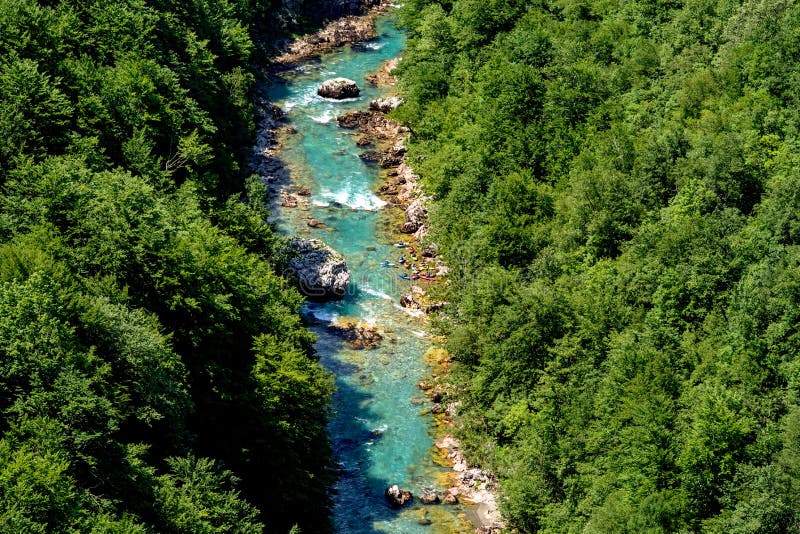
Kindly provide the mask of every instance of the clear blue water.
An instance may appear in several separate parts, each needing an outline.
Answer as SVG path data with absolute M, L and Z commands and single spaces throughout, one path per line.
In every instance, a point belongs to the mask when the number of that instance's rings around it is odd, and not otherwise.
M 468 532 L 463 507 L 414 505 L 398 512 L 389 508 L 384 497 L 385 487 L 396 483 L 420 496 L 425 488 L 443 489 L 437 482 L 444 470 L 433 463 L 432 420 L 420 412 L 430 404 L 415 385 L 427 373 L 422 355 L 432 343 L 426 336 L 425 318 L 411 315 L 396 304 L 402 291 L 408 291 L 408 282 L 398 278 L 398 270 L 380 267 L 381 260 L 396 260 L 401 252 L 387 242 L 388 215 L 375 191 L 379 170 L 362 162 L 353 132 L 338 127 L 335 118 L 348 110 L 365 109 L 369 101 L 381 94 L 363 78 L 378 69 L 383 61 L 398 56 L 404 47 L 404 36 L 386 17 L 378 22 L 379 39 L 363 46 L 345 48 L 286 73 L 270 88 L 270 99 L 287 113 L 289 124 L 298 131 L 285 136 L 279 156 L 288 167 L 294 184 L 311 188 L 310 208 L 280 208 L 278 225 L 284 232 L 321 238 L 346 256 L 351 275 L 351 287 L 343 302 L 308 304 L 305 312 L 319 320 L 312 328 L 320 339 L 316 346 L 322 363 L 336 375 L 337 392 L 333 400 L 334 411 L 329 425 L 336 460 L 341 469 L 334 499 L 334 524 L 337 533 L 387 533 Z M 349 349 L 340 339 L 330 334 L 325 325 L 338 317 L 350 317 L 377 324 L 386 337 L 378 349 L 363 351 Z M 340 75 L 355 80 L 363 90 L 359 98 L 346 101 L 331 101 L 316 96 L 316 89 L 323 80 Z M 327 228 L 309 228 L 302 217 L 310 217 L 326 223 Z M 432 526 L 419 525 L 418 519 L 426 509 Z

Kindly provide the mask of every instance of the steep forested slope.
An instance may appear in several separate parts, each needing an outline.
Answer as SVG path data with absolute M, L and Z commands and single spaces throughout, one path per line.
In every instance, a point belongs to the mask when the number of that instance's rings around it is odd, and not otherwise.
M 149 0 L 39 2 L 35 0 L 0 0 L 0 532 L 260 532 L 264 527 L 284 533 L 294 522 L 318 532 L 326 527 L 328 445 L 324 425 L 331 380 L 314 359 L 311 335 L 302 327 L 297 311 L 302 299 L 274 271 L 278 241 L 265 221 L 259 180 L 250 180 L 244 203 L 244 154 L 251 141 L 255 120 L 251 102 L 253 37 L 283 33 L 301 9 L 317 9 L 317 2 L 294 2 L 295 12 L 269 0 L 200 0 L 188 2 Z
M 525 531 L 573 532 L 773 532 L 800 531 L 800 218 L 799 102 L 800 6 L 775 0 L 600 1 L 414 0 L 403 10 L 411 41 L 400 72 L 407 104 L 396 113 L 414 129 L 409 157 L 435 200 L 432 206 L 433 239 L 441 246 L 453 272 L 440 325 L 459 364 L 454 378 L 463 402 L 461 432 L 474 457 L 495 469 L 502 481 L 503 505 L 511 524 Z

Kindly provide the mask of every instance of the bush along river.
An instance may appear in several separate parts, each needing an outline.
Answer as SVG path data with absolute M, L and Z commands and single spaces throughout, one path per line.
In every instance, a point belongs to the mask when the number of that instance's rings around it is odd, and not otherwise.
M 434 489 L 442 498 L 449 470 L 434 462 L 433 419 L 425 413 L 432 404 L 417 385 L 428 371 L 423 356 L 431 346 L 423 313 L 399 307 L 399 297 L 408 291 L 410 282 L 400 277 L 403 267 L 383 266 L 384 261 L 395 263 L 409 250 L 392 246 L 392 229 L 397 228 L 398 209 L 390 209 L 375 193 L 381 169 L 362 160 L 364 149 L 357 145 L 358 133 L 339 127 L 336 118 L 347 112 L 366 108 L 371 100 L 381 96 L 381 89 L 364 80 L 387 60 L 397 57 L 404 48 L 404 36 L 386 15 L 376 20 L 377 39 L 339 48 L 315 60 L 301 61 L 277 75 L 267 90 L 266 98 L 282 111 L 279 147 L 272 151 L 262 132 L 261 149 L 282 164 L 282 172 L 275 164 L 259 171 L 267 174 L 276 200 L 275 221 L 280 231 L 293 236 L 320 239 L 345 256 L 351 279 L 344 299 L 330 302 L 308 302 L 304 311 L 318 339 L 316 346 L 322 363 L 337 376 L 329 429 L 340 474 L 333 499 L 333 520 L 336 533 L 373 533 L 472 532 L 475 527 L 464 518 L 470 513 L 464 505 L 423 504 L 420 497 Z M 316 90 L 324 80 L 341 77 L 356 81 L 362 90 L 358 97 L 336 100 L 319 97 Z M 384 493 L 393 484 L 414 494 L 412 503 L 393 509 Z

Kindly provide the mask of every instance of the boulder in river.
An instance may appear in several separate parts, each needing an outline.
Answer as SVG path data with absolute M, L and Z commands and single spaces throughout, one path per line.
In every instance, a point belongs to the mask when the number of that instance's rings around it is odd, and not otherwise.
M 344 78 L 335 78 L 324 81 L 317 90 L 317 95 L 327 98 L 338 99 L 353 98 L 359 96 L 360 92 L 360 89 L 355 81 Z
M 399 508 L 408 503 L 414 498 L 409 490 L 401 490 L 397 484 L 390 486 L 385 490 L 385 496 L 390 506 L 394 508 Z
M 422 495 L 421 500 L 423 504 L 436 504 L 440 502 L 440 499 L 438 493 L 434 491 L 427 491 Z
M 300 292 L 311 300 L 321 301 L 334 300 L 339 300 L 343 298 L 349 285 L 350 275 L 344 257 L 319 239 L 293 238 L 290 242 L 290 247 L 294 255 L 289 261 L 289 266 L 297 281 Z

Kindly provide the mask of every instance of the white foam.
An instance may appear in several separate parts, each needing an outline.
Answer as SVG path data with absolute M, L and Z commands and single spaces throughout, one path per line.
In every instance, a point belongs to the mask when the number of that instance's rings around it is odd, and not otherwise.
M 373 50 L 379 50 L 385 46 L 385 43 L 373 42 L 370 43 L 366 43 L 363 45 L 365 49 L 366 48 Z
M 322 310 L 314 309 L 309 309 L 308 312 L 313 318 L 319 321 L 331 323 L 335 322 L 339 319 L 339 315 L 335 313 Z
M 316 116 L 310 115 L 309 118 L 318 123 L 323 124 L 327 124 L 336 117 L 336 113 L 332 110 L 324 110 L 320 115 Z
M 398 303 L 394 303 L 393 306 L 398 309 L 413 317 L 420 317 L 425 315 L 424 311 L 422 310 L 416 310 L 402 307 Z
M 368 286 L 359 286 L 360 290 L 368 294 L 382 299 L 389 300 L 393 300 L 391 296 L 383 292 L 374 289 Z
M 364 192 L 355 193 L 345 190 L 334 192 L 327 190 L 323 190 L 320 194 L 323 198 L 331 200 L 356 210 L 377 211 L 388 204 L 371 192 L 364 193 Z
M 313 88 L 308 91 L 300 94 L 295 97 L 290 99 L 283 102 L 280 107 L 287 111 L 287 112 L 297 106 L 306 106 L 312 102 L 316 99 L 316 92 Z
M 327 202 L 313 199 L 311 203 L 313 205 L 317 207 L 329 207 L 331 203 Z
M 316 98 L 327 102 L 336 103 L 340 103 L 355 102 L 359 100 L 359 98 L 358 97 L 339 99 L 317 96 Z

